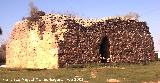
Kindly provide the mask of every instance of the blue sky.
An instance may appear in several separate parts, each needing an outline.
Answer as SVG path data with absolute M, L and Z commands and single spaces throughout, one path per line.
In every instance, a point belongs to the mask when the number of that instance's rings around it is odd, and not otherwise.
M 150 28 L 151 35 L 153 36 L 155 44 L 155 48 L 158 49 L 160 49 L 160 44 L 158 47 L 158 39 L 160 42 L 160 29 L 157 28 L 160 28 L 160 8 L 159 3 L 160 5 L 160 0 L 33 0 L 34 3 L 39 9 L 49 13 L 56 12 L 60 12 L 62 13 L 67 11 L 76 13 L 77 14 L 82 17 L 93 18 L 101 18 L 109 16 L 125 15 L 126 14 L 129 12 L 136 12 L 140 15 L 140 19 L 143 21 L 146 21 L 148 25 Z M 1 0 L 0 3 L 0 26 L 1 26 L 3 31 L 3 35 L 1 36 L 0 37 L 1 42 L 4 40 L 8 39 L 8 37 L 16 21 L 19 21 L 23 18 L 21 17 L 25 17 L 29 15 L 29 0 Z

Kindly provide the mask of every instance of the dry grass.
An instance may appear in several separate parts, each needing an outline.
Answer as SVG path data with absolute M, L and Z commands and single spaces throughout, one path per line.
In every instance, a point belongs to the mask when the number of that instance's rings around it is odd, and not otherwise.
M 85 66 L 81 68 L 77 66 L 78 67 L 73 68 L 69 67 L 70 68 L 61 68 L 57 70 L 56 69 L 48 70 L 43 70 L 25 69 L 12 69 L 0 68 L 0 83 L 11 83 L 12 81 L 20 79 L 21 81 L 21 83 L 24 83 L 27 79 L 31 81 L 34 77 L 34 83 L 39 83 L 40 81 L 38 80 L 41 80 L 41 83 L 43 83 L 47 81 L 53 83 L 57 83 L 55 82 L 62 83 L 105 83 L 112 82 L 129 83 L 134 82 L 132 83 L 158 82 L 159 79 L 160 81 L 160 62 L 153 62 L 147 65 L 143 65 L 131 64 L 133 65 L 125 64 L 108 66 L 105 64 L 95 64 L 85 65 Z M 50 81 L 52 78 L 52 82 Z M 9 79 L 8 80 L 8 81 L 5 80 Z M 61 82 L 58 82 L 59 81 Z

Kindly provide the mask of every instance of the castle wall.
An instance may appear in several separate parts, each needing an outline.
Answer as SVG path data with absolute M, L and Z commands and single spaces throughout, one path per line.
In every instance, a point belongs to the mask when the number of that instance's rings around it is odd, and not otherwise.
M 119 18 L 115 18 L 117 19 L 111 19 L 94 23 L 95 22 L 91 22 L 90 26 L 86 27 L 72 19 L 67 20 L 68 31 L 64 35 L 64 41 L 60 42 L 59 44 L 61 51 L 59 55 L 59 63 L 61 67 L 66 66 L 72 64 L 81 64 L 93 62 L 95 63 L 99 63 L 101 62 L 101 58 L 100 51 L 99 52 L 101 42 L 104 37 L 107 37 L 109 41 L 109 57 L 111 58 L 107 58 L 106 62 L 119 63 L 141 63 L 145 61 L 153 61 L 154 59 L 154 51 L 153 40 L 149 31 L 149 29 L 145 22 L 140 22 L 133 20 L 123 20 Z
M 108 55 L 103 62 L 120 63 L 140 63 L 146 61 L 154 61 L 154 51 L 153 40 L 149 31 L 149 29 L 145 22 L 139 22 L 135 20 L 124 19 L 120 18 L 115 18 L 99 20 L 89 20 L 77 18 L 69 17 L 64 15 L 60 15 L 48 14 L 39 18 L 35 20 L 24 20 L 16 24 L 11 34 L 10 40 L 7 44 L 6 53 L 6 65 L 11 68 L 15 67 L 22 68 L 38 68 L 42 69 L 45 68 L 49 69 L 61 67 L 65 67 L 72 64 L 98 63 L 102 62 L 102 56 L 100 52 L 100 45 L 102 45 L 102 40 L 106 37 L 108 42 L 107 53 Z
M 13 31 L 12 31 L 10 39 L 8 43 L 7 42 L 6 57 L 7 57 L 6 62 L 7 67 L 12 68 L 35 68 L 42 69 L 46 68 L 49 69 L 58 68 L 58 46 L 57 42 L 59 40 L 63 40 L 63 36 L 62 32 L 66 30 L 65 29 L 61 29 L 62 27 L 58 29 L 53 34 L 53 28 L 55 29 L 57 28 L 52 26 L 59 23 L 56 20 L 53 25 L 53 23 L 51 23 L 51 18 L 47 18 L 50 16 L 43 16 L 40 20 L 40 21 L 35 22 L 31 22 L 29 26 L 28 24 L 28 20 L 24 20 L 21 22 L 17 23 L 14 27 Z M 59 38 L 57 41 L 57 37 L 57 34 Z

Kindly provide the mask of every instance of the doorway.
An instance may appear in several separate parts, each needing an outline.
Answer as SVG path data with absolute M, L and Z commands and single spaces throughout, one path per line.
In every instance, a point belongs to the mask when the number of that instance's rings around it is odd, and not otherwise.
M 106 35 L 105 38 L 104 36 L 102 40 L 101 40 L 99 52 L 100 53 L 100 57 L 101 63 L 106 63 L 108 58 L 110 57 L 109 46 L 110 48 L 108 37 Z

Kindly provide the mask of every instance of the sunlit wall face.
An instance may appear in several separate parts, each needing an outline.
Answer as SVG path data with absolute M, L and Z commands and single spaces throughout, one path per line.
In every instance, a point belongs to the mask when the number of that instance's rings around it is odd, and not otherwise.
M 57 29 L 53 34 L 52 29 L 57 27 L 52 27 L 51 19 L 52 19 L 51 15 L 41 17 L 41 21 L 37 22 L 31 24 L 30 28 L 28 28 L 28 20 L 24 20 L 21 22 L 16 23 L 15 27 L 14 25 L 14 30 L 12 31 L 10 39 L 8 43 L 7 44 L 7 58 L 6 63 L 7 67 L 12 68 L 35 68 L 42 69 L 46 68 L 49 69 L 58 68 L 58 46 L 57 42 L 56 35 L 58 35 L 58 40 L 63 40 L 63 32 L 67 31 L 61 27 Z M 41 28 L 40 23 L 44 22 L 43 26 L 45 26 L 45 30 L 41 31 L 42 30 L 38 28 Z M 56 26 L 58 27 L 64 22 L 59 23 L 56 21 L 54 21 L 54 24 L 60 24 Z M 54 16 L 57 17 L 59 16 Z
M 146 61 L 153 61 L 155 57 L 154 56 L 154 51 L 153 40 L 150 34 L 149 29 L 145 22 L 140 22 L 136 20 L 123 17 L 111 17 L 103 19 L 84 19 L 76 17 L 71 17 L 63 15 L 57 14 L 48 14 L 39 17 L 35 19 L 31 18 L 33 20 L 25 19 L 16 23 L 12 32 L 10 39 L 7 43 L 6 54 L 6 63 L 7 67 L 12 68 L 16 67 L 21 68 L 32 68 L 45 69 L 43 68 L 51 69 L 61 67 L 63 67 L 74 64 L 98 63 L 102 62 L 105 63 L 109 62 L 114 63 L 140 63 Z M 102 60 L 103 57 L 106 60 Z

